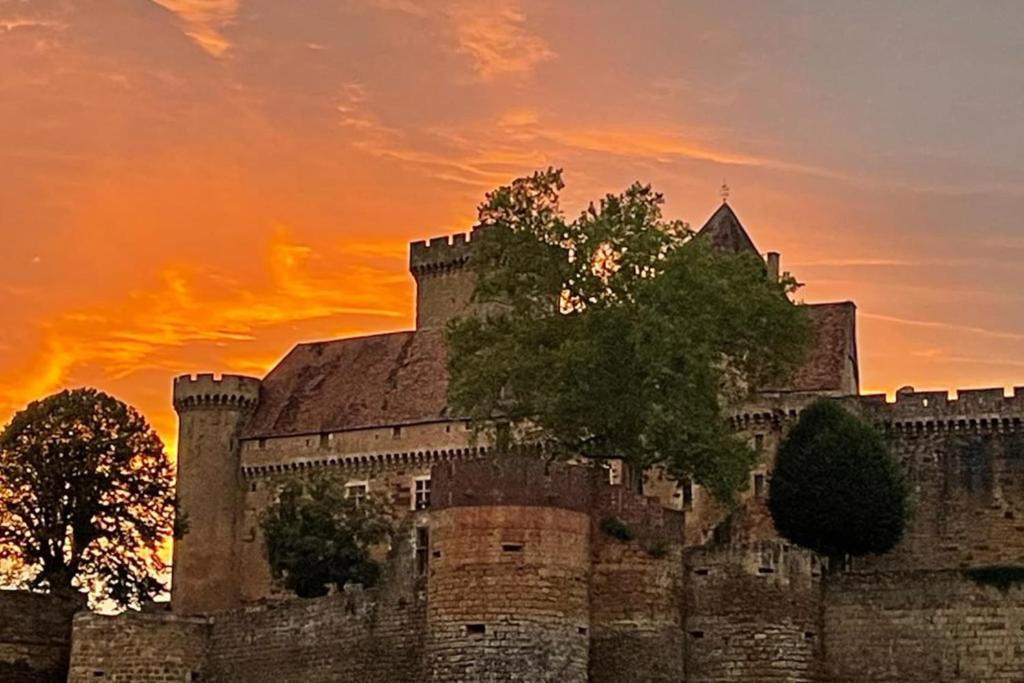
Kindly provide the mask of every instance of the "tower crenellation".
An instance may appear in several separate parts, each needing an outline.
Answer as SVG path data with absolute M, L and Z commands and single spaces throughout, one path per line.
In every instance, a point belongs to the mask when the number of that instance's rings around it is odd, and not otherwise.
M 469 311 L 475 282 L 473 274 L 467 266 L 474 243 L 474 237 L 479 234 L 475 231 L 471 233 L 461 233 L 410 243 L 410 271 L 416 282 L 416 329 L 441 328 L 450 320 Z
M 415 241 L 410 244 L 410 270 L 415 277 L 424 274 L 434 274 L 456 270 L 463 267 L 468 261 L 472 240 L 472 233 L 458 233 L 450 235 L 437 237 L 426 240 Z
M 225 375 L 217 376 L 210 372 L 196 375 L 182 375 L 174 379 L 173 394 L 174 407 L 179 412 L 195 408 L 225 407 L 244 410 L 254 407 L 259 399 L 261 382 L 257 378 L 239 375 Z

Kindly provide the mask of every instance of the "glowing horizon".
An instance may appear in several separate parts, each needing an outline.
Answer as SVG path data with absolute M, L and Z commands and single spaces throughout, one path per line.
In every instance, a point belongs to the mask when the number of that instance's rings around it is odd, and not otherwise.
M 311 0 L 302 10 L 270 0 L 120 0 L 85 8 L 63 0 L 0 0 L 0 221 L 5 257 L 0 276 L 0 423 L 29 401 L 65 387 L 93 385 L 139 407 L 173 450 L 172 376 L 206 371 L 262 375 L 297 342 L 412 328 L 413 282 L 407 271 L 407 242 L 469 229 L 484 191 L 549 164 L 565 168 L 567 211 L 640 180 L 666 194 L 666 214 L 698 226 L 717 208 L 723 177 L 732 188 L 730 202 L 761 251 L 781 251 L 784 267 L 803 281 L 806 301 L 851 300 L 857 302 L 862 392 L 893 392 L 902 385 L 939 389 L 1024 385 L 1024 271 L 1016 265 L 1024 251 L 1024 123 L 1017 114 L 1024 102 L 1016 34 L 1024 9 L 1014 4 L 962 7 L 910 1 L 896 7 L 742 2 L 723 7 L 692 3 L 545 3 L 529 1 Z

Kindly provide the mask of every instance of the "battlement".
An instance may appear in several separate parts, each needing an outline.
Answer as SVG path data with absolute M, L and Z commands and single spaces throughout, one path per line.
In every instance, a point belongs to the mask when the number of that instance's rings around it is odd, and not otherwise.
M 909 386 L 898 391 L 894 401 L 889 401 L 884 393 L 842 397 L 837 400 L 882 427 L 893 430 L 998 431 L 1018 430 L 1024 428 L 1024 387 L 1016 387 L 1008 396 L 1002 388 L 960 389 L 951 397 L 949 391 L 917 391 Z M 821 397 L 815 395 L 764 397 L 758 402 L 746 406 L 729 419 L 736 429 L 757 429 L 762 426 L 766 428 L 796 419 L 806 406 Z
M 535 457 L 511 455 L 476 461 L 440 463 L 432 468 L 432 482 L 431 505 L 434 510 L 456 507 L 479 506 L 538 506 L 559 508 L 586 513 L 590 511 L 597 472 L 588 468 L 547 463 Z
M 458 233 L 451 235 L 432 238 L 428 241 L 415 241 L 410 244 L 410 270 L 414 275 L 442 273 L 460 269 L 468 262 L 474 233 Z
M 259 400 L 261 381 L 253 377 L 238 375 L 223 375 L 218 377 L 211 373 L 192 375 L 183 375 L 175 378 L 173 388 L 173 403 L 176 410 L 180 411 L 189 409 L 217 407 L 244 410 L 254 407 Z

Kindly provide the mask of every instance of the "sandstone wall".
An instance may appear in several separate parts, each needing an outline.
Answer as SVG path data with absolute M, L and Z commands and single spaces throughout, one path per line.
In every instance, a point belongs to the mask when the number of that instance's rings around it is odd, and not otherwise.
M 455 683 L 464 681 L 499 682 L 511 680 L 583 682 L 587 680 L 589 617 L 588 583 L 590 518 L 584 513 L 556 508 L 512 505 L 451 508 L 432 512 L 428 618 L 427 672 L 432 682 Z
M 100 680 L 115 683 L 178 683 L 203 680 L 218 683 L 254 683 L 261 680 L 276 683 L 404 683 L 421 679 L 425 607 L 423 599 L 357 591 L 314 600 L 290 600 L 217 613 L 209 617 L 184 617 L 165 612 L 156 614 L 127 613 L 113 617 L 87 613 L 76 618 L 69 683 L 95 683 Z
M 66 680 L 72 618 L 79 605 L 59 600 L 49 596 L 20 591 L 2 590 L 0 594 L 0 681 L 7 683 L 62 683 Z
M 682 680 L 684 648 L 682 624 L 682 575 L 683 515 L 663 508 L 656 500 L 644 498 L 617 486 L 601 486 L 598 490 L 592 516 L 590 586 L 590 643 L 589 682 L 612 683 L 627 680 L 655 683 Z M 630 538 L 617 538 L 602 527 L 609 518 L 621 523 Z
M 202 680 L 202 672 L 210 626 L 208 618 L 175 616 L 168 613 L 150 614 L 133 612 L 115 616 L 106 616 L 93 613 L 83 613 L 76 617 L 74 623 L 74 634 L 68 683 L 180 683 Z
M 686 681 L 702 683 L 744 681 L 756 682 L 785 681 L 789 683 L 817 681 L 820 650 L 820 568 L 814 555 L 779 542 L 766 542 L 744 546 L 693 549 L 686 552 L 687 583 L 683 625 L 686 633 Z
M 424 629 L 425 606 L 422 599 L 356 592 L 312 600 L 294 600 L 240 609 L 216 615 L 212 622 L 205 672 L 205 680 L 221 683 L 248 683 L 258 681 L 271 681 L 275 683 L 401 683 L 420 680 Z
M 457 234 L 410 244 L 410 270 L 416 281 L 417 290 L 416 303 L 416 328 L 443 327 L 447 321 L 456 316 L 464 314 L 470 309 L 475 280 L 473 273 L 466 266 L 470 255 L 472 234 Z
M 828 683 L 926 683 L 1024 681 L 1024 589 L 1017 587 L 1002 592 L 996 588 L 978 585 L 957 571 L 851 574 L 833 577 L 826 583 L 824 617 L 825 657 Z

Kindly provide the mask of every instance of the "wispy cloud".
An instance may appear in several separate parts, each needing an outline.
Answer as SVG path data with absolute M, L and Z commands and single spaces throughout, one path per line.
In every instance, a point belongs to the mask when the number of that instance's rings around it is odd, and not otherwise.
M 492 81 L 502 76 L 529 74 L 540 64 L 557 56 L 544 39 L 529 30 L 527 14 L 518 0 L 457 0 L 443 4 L 424 0 L 371 0 L 374 6 L 383 10 L 399 12 L 421 18 L 430 17 L 440 10 L 454 37 L 454 50 L 468 57 L 478 77 L 484 81 Z
M 528 30 L 526 13 L 518 2 L 511 0 L 469 0 L 450 5 L 446 11 L 455 33 L 458 51 L 469 56 L 479 77 L 484 80 L 492 80 L 502 75 L 529 74 L 540 64 L 555 57 L 555 53 L 542 38 Z
M 907 326 L 934 329 L 949 330 L 947 331 L 983 336 L 996 339 L 1024 341 L 1024 333 L 1012 332 L 968 325 L 964 325 L 939 321 L 933 321 L 914 319 L 910 319 L 874 313 L 860 312 L 860 317 L 871 320 Z
M 150 0 L 175 13 L 184 24 L 186 33 L 203 49 L 215 57 L 221 56 L 232 46 L 222 31 L 226 26 L 231 24 L 237 15 L 241 0 Z

